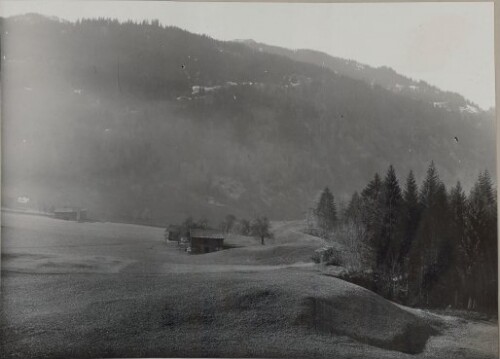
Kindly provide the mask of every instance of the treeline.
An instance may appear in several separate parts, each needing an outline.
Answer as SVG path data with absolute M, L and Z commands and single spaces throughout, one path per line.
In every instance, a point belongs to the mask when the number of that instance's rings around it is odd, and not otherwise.
M 314 212 L 315 226 L 321 236 L 348 244 L 348 248 L 353 248 L 360 261 L 351 275 L 352 279 L 389 299 L 408 305 L 426 307 L 449 307 L 461 309 L 495 312 L 497 307 L 497 211 L 496 194 L 489 171 L 482 172 L 467 196 L 459 182 L 448 191 L 439 177 L 435 165 L 431 163 L 421 187 L 417 185 L 413 172 L 409 173 L 402 189 L 392 164 L 383 179 L 377 173 L 360 193 L 354 193 L 349 202 L 338 214 L 333 195 L 326 188 Z

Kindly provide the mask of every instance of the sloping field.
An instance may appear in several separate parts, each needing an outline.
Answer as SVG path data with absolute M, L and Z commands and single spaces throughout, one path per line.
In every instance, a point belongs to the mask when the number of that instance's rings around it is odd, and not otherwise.
M 144 356 L 149 357 L 182 356 L 325 356 L 329 353 L 342 353 L 362 357 L 360 350 L 369 351 L 379 347 L 410 352 L 422 350 L 427 337 L 434 332 L 429 323 L 400 309 L 369 292 L 339 280 L 297 270 L 279 270 L 254 273 L 213 273 L 154 276 L 120 275 L 46 275 L 42 281 L 39 275 L 14 274 L 5 276 L 4 288 L 8 291 L 4 294 L 3 310 L 5 324 L 2 336 L 3 357 L 63 357 L 81 355 L 93 357 L 106 356 Z M 416 329 L 425 331 L 419 342 L 401 346 L 399 337 L 410 338 Z M 311 306 L 311 299 L 333 307 L 345 302 L 338 310 L 320 312 L 320 306 Z M 321 342 L 321 353 L 316 345 L 302 345 L 306 343 Z M 348 303 L 358 303 L 351 308 Z
M 409 310 L 389 302 L 369 291 L 338 279 L 322 275 L 308 262 L 309 251 L 322 245 L 314 237 L 301 240 L 292 224 L 274 228 L 278 235 L 266 247 L 258 244 L 205 255 L 191 256 L 163 242 L 163 229 L 107 223 L 73 223 L 38 217 L 10 215 L 2 217 L 2 295 L 0 353 L 1 358 L 80 357 L 225 357 L 414 358 L 494 358 L 497 325 L 439 317 L 423 311 Z M 458 341 L 468 336 L 468 341 Z
M 302 263 L 311 263 L 311 256 L 314 250 L 318 248 L 318 244 L 305 244 L 294 243 L 283 245 L 267 245 L 263 246 L 259 245 L 233 249 L 209 254 L 204 256 L 203 260 L 207 262 L 214 262 L 236 264 L 255 264 L 280 265 Z
M 299 232 L 295 229 L 296 225 L 280 225 L 273 229 L 275 236 L 263 246 L 254 238 L 230 234 L 227 243 L 235 247 L 229 250 L 203 255 L 191 256 L 182 251 L 175 243 L 165 243 L 164 238 L 164 229 L 137 225 L 110 223 L 75 223 L 45 217 L 13 214 L 3 214 L 3 232 L 4 268 L 12 271 L 44 273 L 111 273 L 119 271 L 157 273 L 174 271 L 189 272 L 186 268 L 201 265 L 216 265 L 222 270 L 222 266 L 231 265 L 224 270 L 231 271 L 234 266 L 239 266 L 240 270 L 252 269 L 248 266 L 259 265 L 278 266 L 311 264 L 311 253 L 324 244 L 322 240 Z M 198 271 L 206 270 L 201 267 L 193 270 Z

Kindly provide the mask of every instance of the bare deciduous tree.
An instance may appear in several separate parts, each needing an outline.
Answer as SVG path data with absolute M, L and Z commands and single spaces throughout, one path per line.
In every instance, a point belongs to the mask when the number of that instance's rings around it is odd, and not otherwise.
M 268 238 L 272 238 L 272 234 L 270 231 L 270 225 L 269 221 L 267 217 L 258 217 L 252 221 L 251 227 L 251 231 L 252 235 L 257 237 L 261 239 L 261 244 L 264 245 L 265 243 L 265 239 Z

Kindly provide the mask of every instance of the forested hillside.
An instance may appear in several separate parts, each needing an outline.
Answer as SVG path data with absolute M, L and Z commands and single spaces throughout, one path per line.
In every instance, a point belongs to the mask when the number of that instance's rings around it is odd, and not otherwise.
M 465 189 L 470 188 L 480 170 L 487 169 L 494 173 L 495 146 L 492 114 L 480 111 L 474 113 L 436 106 L 433 102 L 409 96 L 366 81 L 338 73 L 329 68 L 262 51 L 237 42 L 223 42 L 175 28 L 161 26 L 158 22 L 126 23 L 106 19 L 65 22 L 36 15 L 2 19 L 3 143 L 3 171 L 4 205 L 14 204 L 18 196 L 30 197 L 30 205 L 43 209 L 65 205 L 87 207 L 96 218 L 153 223 L 175 222 L 191 215 L 220 221 L 228 212 L 243 217 L 262 215 L 277 218 L 301 218 L 316 193 L 327 185 L 338 195 L 345 198 L 368 181 L 372 174 L 392 164 L 403 174 L 413 169 L 418 179 L 424 176 L 428 161 L 434 160 L 445 183 L 461 181 Z
M 281 55 L 297 61 L 313 64 L 332 70 L 334 73 L 361 80 L 372 86 L 377 85 L 398 94 L 421 101 L 427 102 L 438 108 L 462 112 L 476 113 L 481 110 L 477 105 L 456 93 L 440 90 L 436 87 L 429 84 L 424 81 L 412 79 L 399 74 L 389 67 L 384 66 L 376 68 L 352 60 L 334 57 L 322 52 L 306 49 L 302 49 L 294 50 L 258 43 L 252 40 L 239 40 L 238 42 L 242 43 L 260 52 L 264 52 Z

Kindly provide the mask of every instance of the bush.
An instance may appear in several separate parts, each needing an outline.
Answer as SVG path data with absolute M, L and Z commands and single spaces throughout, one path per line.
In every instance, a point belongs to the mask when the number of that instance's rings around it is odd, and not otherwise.
M 366 244 L 367 240 L 367 233 L 364 226 L 353 221 L 348 221 L 337 226 L 331 234 L 329 240 L 339 243 L 343 248 L 341 259 L 342 264 L 349 272 L 360 272 L 371 268 L 371 264 L 373 260 L 371 252 L 369 248 Z
M 312 257 L 312 260 L 316 263 L 322 263 L 326 265 L 330 265 L 339 266 L 341 265 L 341 257 L 340 252 L 332 247 L 325 247 L 315 251 Z

